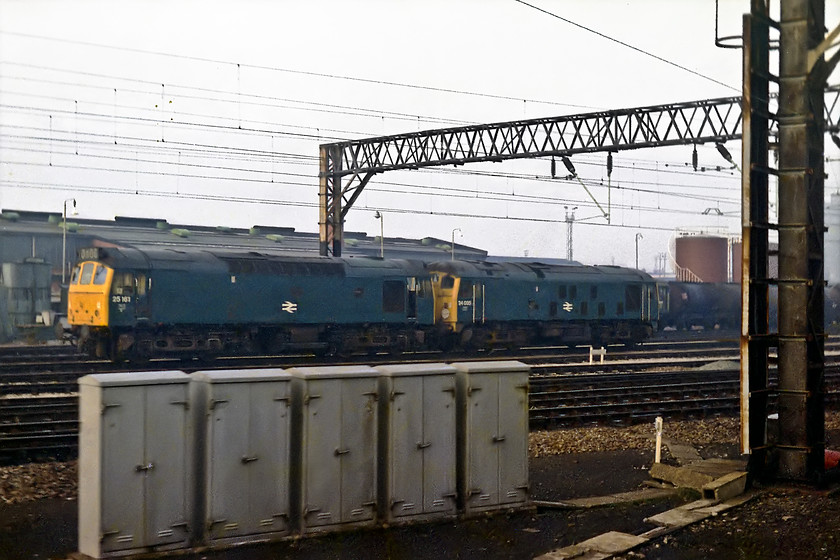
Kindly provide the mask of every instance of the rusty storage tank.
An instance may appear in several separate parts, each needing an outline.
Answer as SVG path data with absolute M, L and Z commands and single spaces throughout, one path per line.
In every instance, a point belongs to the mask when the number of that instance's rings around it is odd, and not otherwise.
M 676 263 L 680 268 L 690 271 L 684 280 L 688 281 L 711 282 L 728 282 L 728 239 L 724 237 L 697 235 L 689 235 L 675 238 L 675 257 Z
M 840 285 L 840 192 L 831 195 L 828 205 L 825 212 L 825 226 L 828 228 L 824 238 L 825 280 L 832 286 Z

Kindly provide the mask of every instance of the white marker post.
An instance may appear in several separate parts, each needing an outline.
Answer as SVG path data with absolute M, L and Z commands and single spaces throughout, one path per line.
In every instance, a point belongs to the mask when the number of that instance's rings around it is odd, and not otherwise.
M 656 443 L 655 452 L 655 463 L 660 463 L 661 457 L 661 449 L 663 426 L 663 418 L 658 416 L 655 420 Z

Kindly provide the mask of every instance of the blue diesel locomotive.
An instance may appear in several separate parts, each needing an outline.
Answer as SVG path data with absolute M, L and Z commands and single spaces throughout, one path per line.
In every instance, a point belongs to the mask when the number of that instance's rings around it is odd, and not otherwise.
M 82 250 L 69 287 L 68 319 L 80 348 L 91 355 L 119 360 L 171 355 L 198 356 L 299 352 L 336 353 L 511 347 L 540 343 L 553 344 L 637 342 L 647 338 L 656 328 L 659 312 L 655 280 L 641 271 L 615 267 L 446 261 L 436 263 L 370 258 L 334 258 L 205 249 L 98 247 Z

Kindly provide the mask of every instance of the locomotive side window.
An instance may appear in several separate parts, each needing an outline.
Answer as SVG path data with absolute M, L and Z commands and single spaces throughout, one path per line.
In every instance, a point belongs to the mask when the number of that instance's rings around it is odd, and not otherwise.
M 95 263 L 89 262 L 83 265 L 80 282 L 78 283 L 85 285 L 90 284 L 93 274 L 95 267 Z
M 658 300 L 659 308 L 660 312 L 668 312 L 670 307 L 670 301 L 668 287 L 667 285 L 658 285 Z
M 115 272 L 112 283 L 112 295 L 134 295 L 134 275 L 130 272 Z
M 597 285 L 593 285 L 591 286 L 590 287 L 590 299 L 595 300 L 593 299 L 597 299 L 598 295 L 598 287 Z
M 605 303 L 601 301 L 598 305 L 598 316 L 601 317 L 605 316 L 606 312 L 605 307 Z
M 401 281 L 385 281 L 383 284 L 383 311 L 390 313 L 402 313 L 405 309 L 405 284 Z
M 562 299 L 566 298 L 567 296 L 567 286 L 565 285 L 560 285 L 558 288 L 558 297 Z
M 638 311 L 641 309 L 642 295 L 640 285 L 628 285 L 625 289 L 625 293 L 626 309 L 630 312 Z
M 136 287 L 137 295 L 145 295 L 146 291 L 146 278 L 145 274 L 138 274 L 136 277 Z
M 573 300 L 576 298 L 577 294 L 577 287 L 576 285 L 572 285 L 569 289 L 569 298 Z
M 581 316 L 585 316 L 584 317 L 588 315 L 588 302 L 583 300 L 580 304 L 580 312 Z
M 432 293 L 431 281 L 427 278 L 422 280 L 417 284 L 417 288 L 418 297 L 423 298 Z
M 459 289 L 458 297 L 462 299 L 468 299 L 473 297 L 473 286 L 472 282 L 466 281 L 462 279 Z
M 93 281 L 93 285 L 102 285 L 105 283 L 107 276 L 107 269 L 102 266 L 97 266 L 94 274 Z

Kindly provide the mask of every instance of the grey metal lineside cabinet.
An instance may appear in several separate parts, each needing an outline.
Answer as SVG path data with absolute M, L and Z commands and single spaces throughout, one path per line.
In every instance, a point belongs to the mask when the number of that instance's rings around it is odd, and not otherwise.
M 456 459 L 456 428 L 455 367 L 433 363 L 378 366 L 380 405 L 380 481 L 379 486 L 380 510 L 382 518 L 391 523 L 437 519 L 457 516 Z
M 291 376 L 280 369 L 259 370 L 234 370 L 193 373 L 191 387 L 193 398 L 198 447 L 199 469 L 196 491 L 196 518 L 193 523 L 207 544 L 274 540 L 290 533 L 290 498 Z
M 104 558 L 134 552 L 183 548 L 189 544 L 189 490 L 191 483 L 191 439 L 188 412 L 188 376 L 182 372 L 165 371 L 161 372 L 97 374 L 80 378 L 79 501 L 79 552 L 95 558 Z
M 458 388 L 458 432 L 459 468 L 458 485 L 461 504 L 467 514 L 495 509 L 517 507 L 525 504 L 528 498 L 528 380 L 530 371 L 527 365 L 514 361 L 454 363 Z
M 377 371 L 367 366 L 298 367 L 288 370 L 293 376 L 294 428 L 294 465 L 293 488 L 296 493 L 293 499 L 293 509 L 303 534 L 374 524 L 376 517 L 377 385 Z

